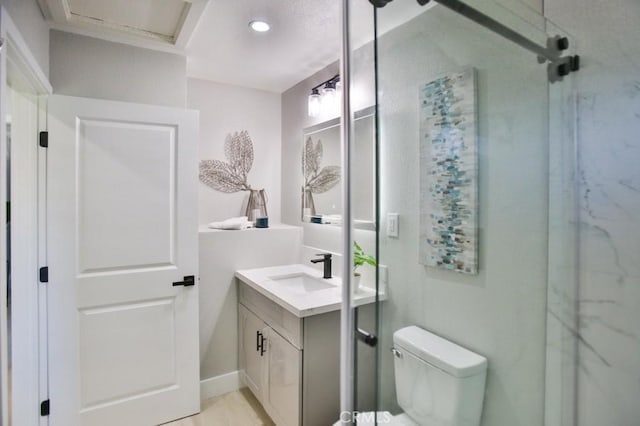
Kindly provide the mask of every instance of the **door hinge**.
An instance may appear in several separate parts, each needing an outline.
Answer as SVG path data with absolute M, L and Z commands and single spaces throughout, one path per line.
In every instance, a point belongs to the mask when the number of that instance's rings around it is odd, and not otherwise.
M 39 146 L 44 148 L 48 148 L 49 144 L 48 137 L 48 131 L 41 131 L 39 134 Z
M 48 399 L 46 400 L 41 402 L 40 407 L 40 415 L 43 416 L 48 416 L 50 413 L 50 400 Z
M 41 267 L 39 270 L 39 281 L 42 283 L 48 283 L 49 277 L 49 272 L 48 267 Z

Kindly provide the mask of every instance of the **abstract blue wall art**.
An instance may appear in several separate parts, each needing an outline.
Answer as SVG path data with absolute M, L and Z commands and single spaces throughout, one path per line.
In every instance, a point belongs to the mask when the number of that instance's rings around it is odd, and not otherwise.
M 470 67 L 434 80 L 420 87 L 420 242 L 419 255 L 420 263 L 429 266 L 469 274 L 478 274 L 477 223 L 477 139 L 476 88 L 475 69 Z

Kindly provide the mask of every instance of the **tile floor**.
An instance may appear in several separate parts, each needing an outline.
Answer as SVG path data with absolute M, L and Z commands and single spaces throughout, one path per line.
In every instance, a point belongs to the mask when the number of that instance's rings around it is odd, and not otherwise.
M 202 401 L 201 412 L 197 415 L 175 421 L 164 425 L 165 426 L 275 426 L 260 404 L 247 388 L 232 392 L 217 397 Z

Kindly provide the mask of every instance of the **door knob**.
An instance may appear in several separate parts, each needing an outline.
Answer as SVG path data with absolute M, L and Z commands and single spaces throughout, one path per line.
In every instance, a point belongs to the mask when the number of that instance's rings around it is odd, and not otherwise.
M 195 276 L 191 275 L 192 276 L 184 276 L 182 281 L 173 282 L 173 286 L 184 286 L 186 287 L 195 285 Z

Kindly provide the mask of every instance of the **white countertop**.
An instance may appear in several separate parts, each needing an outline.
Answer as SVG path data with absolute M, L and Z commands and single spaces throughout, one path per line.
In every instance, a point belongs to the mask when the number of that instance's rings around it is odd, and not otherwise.
M 239 270 L 234 274 L 238 279 L 266 297 L 283 307 L 293 314 L 300 318 L 338 310 L 341 308 L 342 296 L 342 284 L 340 278 L 323 279 L 321 272 L 309 266 L 300 264 L 293 264 L 262 268 Z M 270 277 L 294 276 L 298 274 L 303 274 L 315 278 L 328 287 L 314 290 L 307 292 L 300 288 L 293 289 Z M 376 298 L 374 289 L 364 288 L 355 293 L 353 305 L 358 306 L 375 302 Z
M 206 225 L 199 225 L 198 229 L 199 233 L 231 233 L 254 232 L 258 233 L 263 232 L 267 232 L 277 230 L 301 229 L 301 226 L 296 226 L 278 223 L 274 223 L 265 228 L 257 228 L 253 227 L 240 230 L 230 230 L 216 229 L 210 228 Z

